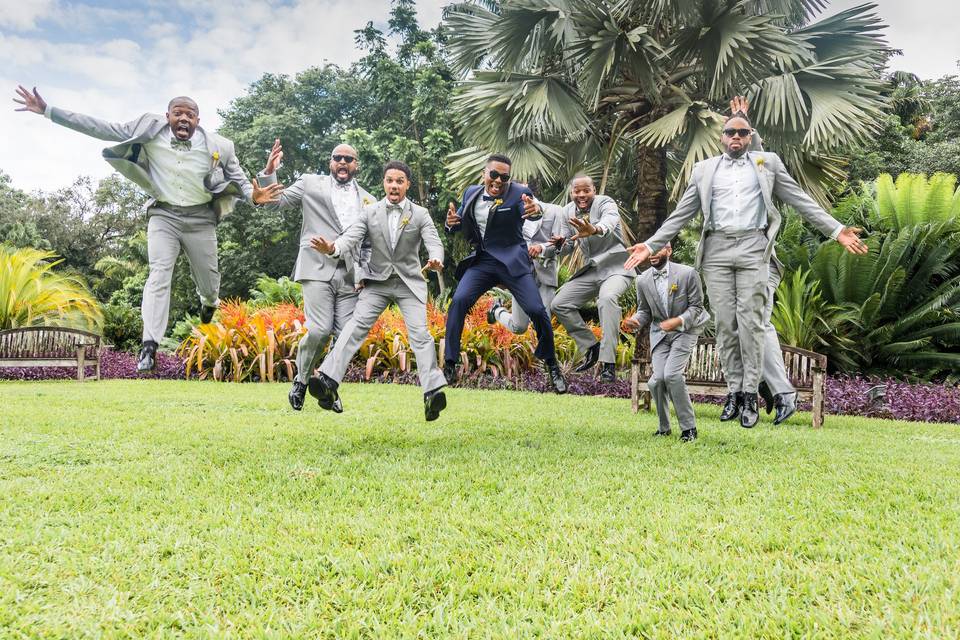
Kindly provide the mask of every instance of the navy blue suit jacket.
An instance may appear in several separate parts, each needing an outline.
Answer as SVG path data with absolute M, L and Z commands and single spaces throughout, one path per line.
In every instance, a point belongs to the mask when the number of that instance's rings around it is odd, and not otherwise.
M 510 275 L 514 277 L 533 272 L 533 265 L 528 253 L 527 245 L 522 234 L 524 209 L 522 197 L 524 193 L 533 199 L 533 193 L 527 188 L 511 182 L 506 192 L 501 196 L 503 203 L 490 209 L 485 234 L 482 238 L 474 214 L 474 204 L 484 192 L 483 185 L 471 185 L 464 193 L 458 214 L 461 218 L 460 224 L 446 229 L 448 233 L 461 231 L 466 239 L 473 245 L 473 251 L 457 265 L 456 274 L 458 279 L 462 278 L 464 272 L 474 261 L 479 251 L 484 250 L 504 265 Z

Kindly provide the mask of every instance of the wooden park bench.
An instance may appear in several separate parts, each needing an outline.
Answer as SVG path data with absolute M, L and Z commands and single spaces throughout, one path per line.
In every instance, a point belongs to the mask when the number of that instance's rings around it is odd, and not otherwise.
M 797 401 L 811 401 L 814 429 L 823 426 L 827 356 L 807 350 L 781 345 L 781 349 L 788 376 L 797 391 Z M 687 387 L 690 394 L 714 397 L 725 397 L 728 392 L 721 368 L 715 338 L 700 337 L 686 368 Z M 642 405 L 648 412 L 651 408 L 651 395 L 646 384 L 652 373 L 649 351 L 649 335 L 645 330 L 637 338 L 631 369 L 631 396 L 633 412 L 637 413 Z
M 81 381 L 85 380 L 85 366 L 95 366 L 95 379 L 100 380 L 100 372 L 102 337 L 86 331 L 57 327 L 24 327 L 15 329 L 0 331 L 0 367 L 12 368 L 27 367 L 58 367 L 77 366 L 77 379 Z

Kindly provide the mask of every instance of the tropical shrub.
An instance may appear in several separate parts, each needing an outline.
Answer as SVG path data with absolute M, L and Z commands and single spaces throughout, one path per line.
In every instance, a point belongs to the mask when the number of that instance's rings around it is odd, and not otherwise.
M 119 351 L 131 351 L 137 349 L 141 343 L 142 333 L 142 321 L 140 310 L 124 302 L 112 302 L 102 306 L 104 316 L 102 333 L 105 339 Z
M 275 279 L 262 274 L 256 281 L 255 287 L 250 290 L 250 303 L 258 307 L 282 304 L 290 304 L 303 307 L 302 288 L 300 284 L 285 276 Z
M 843 309 L 839 306 L 827 304 L 822 297 L 819 281 L 810 278 L 809 270 L 800 269 L 782 280 L 776 292 L 776 300 L 772 310 L 771 321 L 777 331 L 781 343 L 808 350 L 822 352 L 826 350 L 842 352 L 855 346 L 847 337 L 837 333 L 835 328 L 843 313 Z
M 15 249 L 0 245 L 0 330 L 29 326 L 51 325 L 91 330 L 99 330 L 103 322 L 103 315 L 97 302 L 82 279 L 76 276 L 54 271 L 54 267 L 62 262 L 54 253 L 31 248 Z

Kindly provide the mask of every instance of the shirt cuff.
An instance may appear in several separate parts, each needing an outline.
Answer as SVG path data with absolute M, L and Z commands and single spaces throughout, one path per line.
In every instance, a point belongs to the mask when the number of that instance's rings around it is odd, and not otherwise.
M 595 226 L 597 230 L 597 234 L 595 235 L 598 235 L 602 237 L 606 235 L 607 234 L 609 230 L 603 225 L 599 224 L 595 225 Z
M 839 235 L 843 230 L 844 229 L 844 225 L 838 225 L 835 230 L 831 233 L 830 238 L 833 240 L 837 240 L 837 239 Z
M 684 320 L 682 316 L 679 316 L 680 322 L 680 330 L 683 331 L 685 330 L 685 324 Z
M 48 119 L 52 119 L 52 106 L 48 103 L 44 111 L 44 117 Z
M 334 244 L 334 250 L 332 254 L 328 254 L 333 258 L 340 258 L 341 256 L 341 252 L 340 248 L 336 242 Z

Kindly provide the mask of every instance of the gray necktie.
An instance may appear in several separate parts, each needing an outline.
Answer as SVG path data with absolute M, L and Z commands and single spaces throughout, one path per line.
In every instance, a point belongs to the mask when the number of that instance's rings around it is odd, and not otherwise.
M 181 140 L 175 137 L 171 137 L 171 147 L 175 150 L 180 150 L 187 151 L 191 150 L 192 146 L 191 140 Z

